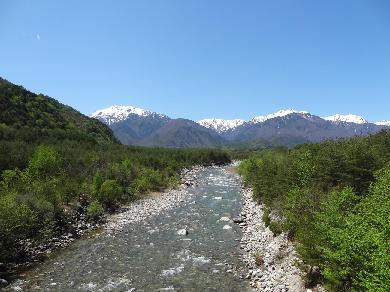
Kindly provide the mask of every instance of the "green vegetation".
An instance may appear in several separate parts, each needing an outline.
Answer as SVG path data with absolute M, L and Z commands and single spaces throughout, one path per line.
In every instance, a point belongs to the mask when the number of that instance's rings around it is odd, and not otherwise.
M 108 145 L 91 144 L 65 140 L 58 144 L 44 145 L 36 145 L 23 143 L 19 141 L 10 142 L 0 141 L 0 145 L 6 144 L 12 148 L 21 145 L 31 154 L 29 160 L 24 161 L 25 154 L 20 153 L 21 157 L 16 157 L 15 161 L 11 161 L 4 155 L 0 155 L 0 164 L 5 167 L 0 170 L 2 174 L 0 185 L 0 229 L 2 233 L 0 240 L 0 261 L 12 260 L 19 251 L 16 244 L 20 240 L 28 238 L 42 240 L 67 230 L 71 215 L 76 210 L 82 208 L 91 220 L 97 220 L 103 214 L 103 210 L 112 211 L 122 204 L 137 199 L 145 193 L 151 191 L 156 191 L 175 186 L 179 179 L 179 173 L 183 168 L 198 164 L 208 165 L 213 163 L 220 164 L 229 162 L 228 156 L 221 151 L 191 149 L 187 150 L 157 149 L 125 146 L 116 144 Z M 27 166 L 23 169 L 19 168 L 19 164 Z M 3 156 L 6 161 L 1 160 Z
M 27 90 L 21 86 L 17 86 L 1 78 L 0 79 L 0 140 L 21 140 L 31 142 L 35 142 L 44 139 L 51 142 L 66 139 L 72 140 L 105 143 L 113 143 L 117 142 L 109 128 L 105 125 L 96 120 L 83 115 L 72 108 L 64 105 L 52 98 L 42 95 L 38 95 Z
M 0 263 L 23 261 L 24 255 L 19 242 L 28 239 L 37 244 L 55 236 L 68 232 L 78 215 L 83 214 L 92 221 L 98 221 L 105 212 L 111 212 L 123 204 L 134 200 L 151 191 L 158 191 L 175 186 L 179 180 L 179 174 L 182 169 L 196 165 L 222 164 L 231 161 L 226 153 L 218 150 L 192 149 L 187 150 L 133 147 L 121 145 L 117 142 L 109 128 L 97 120 L 86 117 L 69 107 L 65 106 L 50 98 L 32 93 L 19 86 L 14 85 L 0 78 L 0 236 Z
M 308 274 L 308 283 L 321 279 L 330 291 L 390 291 L 390 133 L 384 131 L 370 137 L 303 145 L 291 150 L 283 148 L 261 151 L 254 154 L 240 165 L 240 171 L 246 182 L 253 187 L 255 198 L 283 217 L 282 224 L 275 222 L 274 231 L 279 232 L 280 226 L 297 242 L 297 250 L 305 263 L 312 267 L 319 266 L 322 276 L 315 279 Z M 264 219 L 269 220 L 268 211 Z M 274 222 L 268 222 L 270 229 Z

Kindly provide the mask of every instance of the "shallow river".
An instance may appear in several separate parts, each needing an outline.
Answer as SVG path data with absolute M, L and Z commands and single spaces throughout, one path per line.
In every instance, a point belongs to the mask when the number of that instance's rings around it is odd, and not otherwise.
M 123 229 L 107 235 L 103 233 L 95 237 L 80 239 L 64 250 L 54 253 L 52 257 L 29 272 L 23 280 L 19 280 L 8 288 L 13 290 L 34 291 L 248 291 L 248 282 L 240 279 L 240 271 L 243 267 L 240 258 L 239 240 L 242 233 L 237 225 L 223 217 L 233 218 L 240 213 L 240 183 L 238 175 L 228 171 L 222 167 L 211 167 L 197 173 L 197 185 L 189 188 L 190 200 L 182 203 L 176 208 L 164 211 L 157 216 L 151 217 L 144 221 L 128 225 Z M 189 232 L 187 236 L 178 235 L 177 231 L 185 227 Z

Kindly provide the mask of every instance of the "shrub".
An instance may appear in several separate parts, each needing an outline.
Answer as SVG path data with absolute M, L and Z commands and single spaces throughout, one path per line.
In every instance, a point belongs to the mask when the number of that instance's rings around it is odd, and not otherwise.
M 123 190 L 121 186 L 114 180 L 105 180 L 101 186 L 99 196 L 98 194 L 99 201 L 109 208 L 115 208 L 118 204 L 123 194 Z
M 281 222 L 273 221 L 271 223 L 270 221 L 269 227 L 270 231 L 272 231 L 274 235 L 275 236 L 276 236 L 280 235 L 283 231 L 282 224 Z
M 264 223 L 266 228 L 267 227 L 270 225 L 271 221 L 270 216 L 270 212 L 268 208 L 264 208 L 264 212 L 262 216 L 262 220 Z
M 29 163 L 28 168 L 31 174 L 35 177 L 44 177 L 56 175 L 60 170 L 61 159 L 57 151 L 51 146 L 38 146 L 34 153 L 32 158 Z
M 99 221 L 104 214 L 104 209 L 100 202 L 96 201 L 93 201 L 87 208 L 86 213 L 89 219 L 95 221 Z
M 21 204 L 16 201 L 14 194 L 10 193 L 11 194 L 4 194 L 0 196 L 0 228 L 1 232 L 0 241 L 0 261 L 5 260 L 13 256 L 16 246 L 17 241 L 32 235 L 35 226 L 37 222 L 37 217 L 34 211 L 25 204 Z

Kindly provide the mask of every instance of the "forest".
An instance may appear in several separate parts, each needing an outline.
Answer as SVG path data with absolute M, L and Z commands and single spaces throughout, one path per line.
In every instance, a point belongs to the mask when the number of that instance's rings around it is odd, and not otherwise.
M 276 235 L 284 231 L 296 244 L 298 252 L 307 268 L 306 284 L 310 286 L 321 282 L 330 291 L 389 291 L 390 283 L 390 161 L 390 132 L 383 131 L 368 137 L 358 137 L 346 140 L 328 141 L 322 143 L 300 145 L 293 149 L 279 148 L 263 150 L 253 154 L 240 165 L 240 172 L 248 186 L 252 187 L 256 200 L 264 204 L 267 208 L 262 219 Z

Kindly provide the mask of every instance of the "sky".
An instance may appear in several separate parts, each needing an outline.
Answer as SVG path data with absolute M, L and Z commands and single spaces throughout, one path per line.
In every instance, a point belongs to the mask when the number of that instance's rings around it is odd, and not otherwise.
M 212 117 L 229 119 L 234 118 L 248 119 L 287 108 L 307 111 L 320 116 L 355 113 L 371 121 L 390 120 L 390 0 L 283 0 L 261 1 L 206 0 L 72 1 L 37 1 L 0 0 L 0 76 L 34 92 L 46 94 L 87 114 L 114 104 L 135 106 L 166 114 L 174 118 L 183 117 L 195 120 Z

